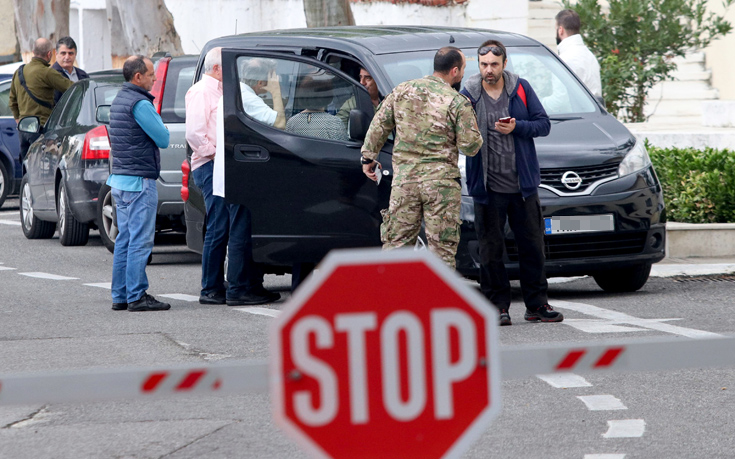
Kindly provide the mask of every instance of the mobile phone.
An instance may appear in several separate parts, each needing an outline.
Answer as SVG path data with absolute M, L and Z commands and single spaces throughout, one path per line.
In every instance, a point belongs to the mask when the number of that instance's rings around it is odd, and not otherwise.
M 497 120 L 501 123 L 510 123 L 511 121 L 511 117 L 504 117 Z

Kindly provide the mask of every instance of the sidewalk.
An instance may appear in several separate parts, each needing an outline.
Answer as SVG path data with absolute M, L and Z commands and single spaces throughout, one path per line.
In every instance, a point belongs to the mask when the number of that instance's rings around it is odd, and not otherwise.
M 653 265 L 651 272 L 652 277 L 696 276 L 735 273 L 735 257 L 718 257 L 712 258 L 698 257 L 676 258 L 667 257 L 660 262 Z

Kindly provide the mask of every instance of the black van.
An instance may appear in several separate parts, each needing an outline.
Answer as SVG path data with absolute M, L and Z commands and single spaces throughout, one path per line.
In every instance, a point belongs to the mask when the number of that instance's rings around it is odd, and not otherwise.
M 508 69 L 529 80 L 552 120 L 550 136 L 536 139 L 542 179 L 539 193 L 546 224 L 546 270 L 548 277 L 591 275 L 605 291 L 635 291 L 646 283 L 652 264 L 664 258 L 665 214 L 661 187 L 644 146 L 594 98 L 592 94 L 552 51 L 536 41 L 518 34 L 475 29 L 409 26 L 405 27 L 344 27 L 285 30 L 224 37 L 210 41 L 201 52 L 196 79 L 201 78 L 204 54 L 213 47 L 222 46 L 225 131 L 225 181 L 227 198 L 250 207 L 253 217 L 254 257 L 272 272 L 286 272 L 294 262 L 317 262 L 333 248 L 379 246 L 380 209 L 387 207 L 391 183 L 391 140 L 387 142 L 378 159 L 384 167 L 383 181 L 377 186 L 362 174 L 359 160 L 362 140 L 373 110 L 369 95 L 357 80 L 361 66 L 373 76 L 382 98 L 399 83 L 432 73 L 433 55 L 441 46 L 452 45 L 463 50 L 468 60 L 464 78 L 478 72 L 477 47 L 488 38 L 502 41 L 508 49 Z M 340 115 L 346 105 L 353 109 L 348 121 L 342 114 L 346 136 L 340 141 L 317 135 L 303 135 L 269 126 L 246 114 L 242 102 L 253 95 L 245 89 L 246 70 L 255 59 L 267 62 L 278 72 L 287 121 L 299 113 L 312 95 L 298 83 L 308 75 L 329 81 L 333 96 L 324 111 L 331 115 Z M 200 192 L 187 177 L 189 166 L 185 161 L 182 194 L 186 198 L 187 245 L 201 253 L 205 209 Z M 473 225 L 473 205 L 464 187 L 462 239 L 457 256 L 457 269 L 468 278 L 478 276 L 478 251 Z M 511 277 L 518 274 L 517 251 L 510 231 L 506 239 L 507 264 Z

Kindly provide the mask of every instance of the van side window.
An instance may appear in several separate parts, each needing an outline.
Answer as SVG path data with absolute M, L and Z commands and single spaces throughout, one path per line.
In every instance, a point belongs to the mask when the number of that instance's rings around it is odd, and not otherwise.
M 349 100 L 355 106 L 356 83 L 335 74 L 327 69 L 300 62 L 291 61 L 287 59 L 271 59 L 245 56 L 238 58 L 238 66 L 242 107 L 243 112 L 253 119 L 261 123 L 283 129 L 287 132 L 302 136 L 339 141 L 349 141 L 347 124 L 335 115 Z M 285 124 L 278 123 L 280 119 L 285 120 Z

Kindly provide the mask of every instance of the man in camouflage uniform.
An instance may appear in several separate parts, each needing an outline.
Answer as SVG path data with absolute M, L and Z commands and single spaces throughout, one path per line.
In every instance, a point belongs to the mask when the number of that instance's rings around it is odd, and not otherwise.
M 434 74 L 400 84 L 382 102 L 369 128 L 362 150 L 363 172 L 372 180 L 376 180 L 376 160 L 381 148 L 395 127 L 396 133 L 392 157 L 394 172 L 389 208 L 382 211 L 381 238 L 384 250 L 410 246 L 416 243 L 423 219 L 430 250 L 451 267 L 455 267 L 455 257 L 460 237 L 461 186 L 458 165 L 459 153 L 474 157 L 482 145 L 482 139 L 470 101 L 457 92 L 464 74 L 465 58 L 461 51 L 454 47 L 444 47 L 437 52 L 434 59 Z

